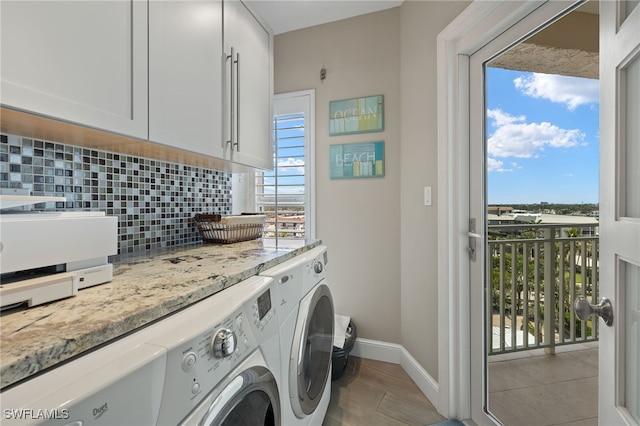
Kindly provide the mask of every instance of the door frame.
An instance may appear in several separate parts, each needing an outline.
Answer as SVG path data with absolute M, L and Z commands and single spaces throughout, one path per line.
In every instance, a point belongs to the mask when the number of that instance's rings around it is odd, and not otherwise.
M 464 419 L 479 419 L 484 416 L 479 406 L 472 401 L 472 365 L 478 361 L 471 358 L 472 340 L 469 280 L 470 262 L 467 254 L 470 202 L 469 171 L 470 95 L 469 84 L 471 55 L 546 2 L 542 0 L 530 1 L 501 1 L 474 1 L 439 34 L 437 41 L 437 75 L 438 175 L 440 202 L 438 208 L 439 225 L 438 230 L 438 304 L 439 308 L 438 319 L 438 358 L 439 398 L 437 402 L 437 410 L 447 418 Z M 562 2 L 568 7 L 577 1 Z

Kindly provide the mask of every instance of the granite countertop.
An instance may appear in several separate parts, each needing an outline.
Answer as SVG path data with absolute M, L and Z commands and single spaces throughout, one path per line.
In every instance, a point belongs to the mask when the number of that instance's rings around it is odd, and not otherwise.
M 267 241 L 255 240 L 227 245 L 201 245 L 171 249 L 131 256 L 122 256 L 114 259 L 114 277 L 111 282 L 81 290 L 76 296 L 32 308 L 4 312 L 0 317 L 0 389 L 8 386 L 109 341 L 194 303 L 319 245 L 320 241 L 302 241 L 290 246 L 276 248 Z

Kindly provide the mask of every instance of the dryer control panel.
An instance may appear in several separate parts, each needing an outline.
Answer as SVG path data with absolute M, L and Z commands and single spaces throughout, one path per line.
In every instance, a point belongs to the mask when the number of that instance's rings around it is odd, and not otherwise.
M 278 305 L 277 311 L 280 324 L 284 323 L 290 315 L 297 313 L 299 302 L 303 296 L 307 294 L 315 285 L 328 276 L 328 269 L 327 246 L 318 246 L 261 273 L 262 276 L 271 277 L 275 280 L 276 295 L 274 299 Z
M 305 290 L 305 294 L 321 281 L 328 277 L 329 272 L 328 263 L 328 259 L 326 247 L 320 246 L 308 252 L 308 257 L 305 263 L 304 270 L 303 286 Z

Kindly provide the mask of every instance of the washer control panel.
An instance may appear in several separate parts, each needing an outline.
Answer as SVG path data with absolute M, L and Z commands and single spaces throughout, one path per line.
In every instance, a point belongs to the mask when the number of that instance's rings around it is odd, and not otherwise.
M 266 326 L 271 320 L 275 314 L 275 311 L 273 307 L 272 294 L 271 289 L 267 289 L 264 293 L 257 297 L 257 299 L 250 304 L 250 308 L 253 317 L 252 320 L 254 327 L 263 331 Z
M 162 333 L 148 343 L 167 348 L 167 362 L 160 416 L 164 424 L 178 424 L 188 413 L 184 407 L 193 408 L 212 390 L 239 364 L 258 347 L 261 340 L 277 335 L 278 329 L 275 311 L 271 297 L 273 280 L 262 277 L 252 277 L 187 308 L 154 325 L 162 328 Z

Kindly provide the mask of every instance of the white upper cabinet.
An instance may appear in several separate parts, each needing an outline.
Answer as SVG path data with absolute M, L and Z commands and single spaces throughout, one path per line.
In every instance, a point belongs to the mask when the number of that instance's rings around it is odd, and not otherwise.
M 0 102 L 3 106 L 80 125 L 136 138 L 254 168 L 269 169 L 273 167 L 271 116 L 273 93 L 272 35 L 242 2 L 234 0 L 140 0 L 44 1 L 1 0 L 1 83 Z
M 147 139 L 148 117 L 147 68 L 147 1 L 137 0 L 75 1 L 3 1 L 1 5 L 1 105 L 142 139 Z
M 197 1 L 187 0 L 149 1 L 149 140 L 194 152 L 220 158 L 228 157 L 226 145 L 222 143 L 222 96 L 223 79 L 222 72 L 223 50 L 222 27 L 222 0 Z
M 224 71 L 225 77 L 225 108 L 224 119 L 225 139 L 232 148 L 232 161 L 238 163 L 261 169 L 273 169 L 272 122 L 273 79 L 272 46 L 272 34 L 259 21 L 243 3 L 238 1 L 224 1 L 224 41 L 226 60 Z

